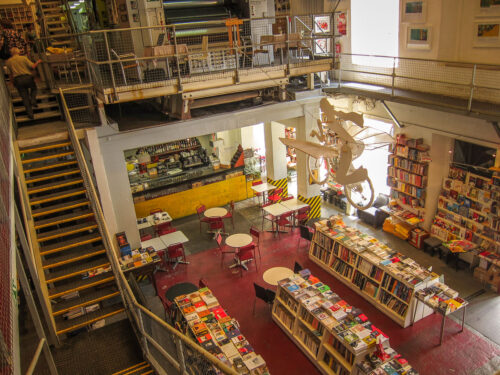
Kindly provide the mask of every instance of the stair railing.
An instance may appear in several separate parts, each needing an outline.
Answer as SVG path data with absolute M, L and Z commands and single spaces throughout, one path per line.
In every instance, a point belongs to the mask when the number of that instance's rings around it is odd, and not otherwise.
M 184 358 L 184 345 L 191 351 L 199 355 L 207 362 L 216 367 L 225 374 L 237 375 L 236 371 L 220 361 L 220 360 L 200 346 L 190 338 L 168 324 L 139 303 L 136 299 L 122 271 L 117 255 L 119 250 L 107 227 L 98 196 L 79 141 L 65 98 L 64 92 L 72 89 L 59 89 L 60 95 L 69 135 L 87 192 L 88 197 L 96 219 L 117 284 L 121 294 L 124 305 L 130 320 L 134 323 L 138 331 L 140 343 L 148 360 L 159 374 L 168 374 L 163 366 L 157 360 L 166 359 L 179 373 L 189 375 Z M 148 324 L 148 329 L 153 322 L 163 330 L 163 339 L 173 340 L 177 349 L 177 361 L 157 340 L 160 332 L 147 332 L 145 320 Z M 160 354 L 162 358 L 156 358 L 151 349 Z

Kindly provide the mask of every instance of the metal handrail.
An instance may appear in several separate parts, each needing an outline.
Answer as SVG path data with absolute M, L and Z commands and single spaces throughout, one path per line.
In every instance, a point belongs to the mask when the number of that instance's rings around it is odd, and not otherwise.
M 81 147 L 64 95 L 65 92 L 89 86 L 83 86 L 78 88 L 73 88 L 64 90 L 60 88 L 59 91 L 68 129 L 68 133 L 71 140 L 82 175 L 96 219 L 106 250 L 114 274 L 117 280 L 117 284 L 124 302 L 125 307 L 132 316 L 139 329 L 140 334 L 148 341 L 154 340 L 145 331 L 138 313 L 139 310 L 151 318 L 168 332 L 176 337 L 191 348 L 196 351 L 214 365 L 226 374 L 237 375 L 236 371 L 229 367 L 188 337 L 166 323 L 139 303 L 136 299 L 122 271 L 117 257 L 118 249 L 113 241 L 106 224 L 98 196 L 85 160 Z M 166 357 L 175 367 L 180 368 L 178 363 L 172 363 L 173 357 Z M 139 341 L 143 344 L 143 339 Z

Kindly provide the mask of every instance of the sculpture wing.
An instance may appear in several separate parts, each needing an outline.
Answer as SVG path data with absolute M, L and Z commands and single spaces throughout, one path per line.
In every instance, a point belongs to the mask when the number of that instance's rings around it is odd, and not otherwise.
M 331 159 L 338 156 L 338 151 L 333 148 L 328 146 L 324 146 L 320 144 L 306 141 L 301 141 L 293 139 L 285 138 L 279 138 L 281 142 L 287 146 L 295 148 L 317 159 L 322 158 L 320 157 Z

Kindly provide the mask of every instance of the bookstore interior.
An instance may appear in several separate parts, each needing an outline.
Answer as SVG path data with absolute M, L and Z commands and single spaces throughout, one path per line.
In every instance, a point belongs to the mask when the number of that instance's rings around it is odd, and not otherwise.
M 412 367 L 412 355 L 403 356 L 391 347 L 389 333 L 396 330 L 370 320 L 384 316 L 402 329 L 412 330 L 415 325 L 440 317 L 424 327 L 435 334 L 429 338 L 441 346 L 463 331 L 469 300 L 446 281 L 443 273 L 468 272 L 489 293 L 498 294 L 500 286 L 500 172 L 495 149 L 456 139 L 449 154 L 450 163 L 432 199 L 426 190 L 436 182 L 430 180 L 433 170 L 431 147 L 421 138 L 412 138 L 400 131 L 381 152 L 387 166 L 374 181 L 376 198 L 371 206 L 356 208 L 355 195 L 345 196 L 343 187 L 330 177 L 321 184 L 320 197 L 323 213 L 314 216 L 314 204 L 298 194 L 293 178 L 297 168 L 296 149 L 287 144 L 283 158 L 287 166 L 286 190 L 278 180 L 266 178 L 265 151 L 248 143 L 243 147 L 244 136 L 233 137 L 234 144 L 225 143 L 227 156 L 218 151 L 224 144 L 216 134 L 128 150 L 124 153 L 141 239 L 141 249 L 132 250 L 124 232 L 117 234 L 123 270 L 127 272 L 148 268 L 157 290 L 166 283 L 168 302 L 164 302 L 166 318 L 224 363 L 241 373 L 270 374 L 269 361 L 276 367 L 276 361 L 266 358 L 267 349 L 258 354 L 251 340 L 243 335 L 238 321 L 219 302 L 210 285 L 218 285 L 217 281 L 200 279 L 200 286 L 186 282 L 185 272 L 196 262 L 209 261 L 214 251 L 197 252 L 190 247 L 197 240 L 212 250 L 214 243 L 223 268 L 212 274 L 212 278 L 237 283 L 249 278 L 254 281 L 255 297 L 269 303 L 272 320 L 282 333 L 310 362 L 318 373 L 329 375 L 419 374 L 422 358 Z M 292 237 L 298 239 L 298 247 L 270 262 L 262 259 L 272 254 L 271 247 L 282 248 Z M 328 175 L 327 160 L 310 164 L 321 169 L 314 176 Z M 295 142 L 295 128 L 283 125 L 284 138 Z M 347 301 L 360 301 L 369 307 L 367 314 Z M 297 258 L 293 270 L 282 266 L 289 263 L 288 255 Z M 458 327 L 451 333 L 444 328 L 446 319 Z M 227 266 L 238 279 L 225 279 Z M 308 251 L 297 255 L 304 247 L 300 240 L 308 241 Z M 193 232 L 185 223 L 194 217 Z M 223 256 L 229 253 L 233 260 L 229 265 Z M 168 297 L 170 290 L 178 287 L 182 290 Z M 253 127 L 256 139 L 262 124 Z M 195 258 L 206 252 L 212 253 L 209 258 Z M 434 210 L 429 221 L 425 212 Z M 262 336 L 256 336 L 261 348 Z M 424 254 L 435 259 L 430 263 Z

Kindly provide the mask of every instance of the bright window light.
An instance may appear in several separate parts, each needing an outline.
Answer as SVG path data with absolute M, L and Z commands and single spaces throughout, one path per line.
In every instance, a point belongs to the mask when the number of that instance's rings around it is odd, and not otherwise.
M 351 0 L 351 50 L 353 54 L 385 56 L 398 56 L 399 34 L 399 0 Z M 353 64 L 383 67 L 393 67 L 393 59 L 377 57 L 372 57 L 352 56 L 352 60 Z

